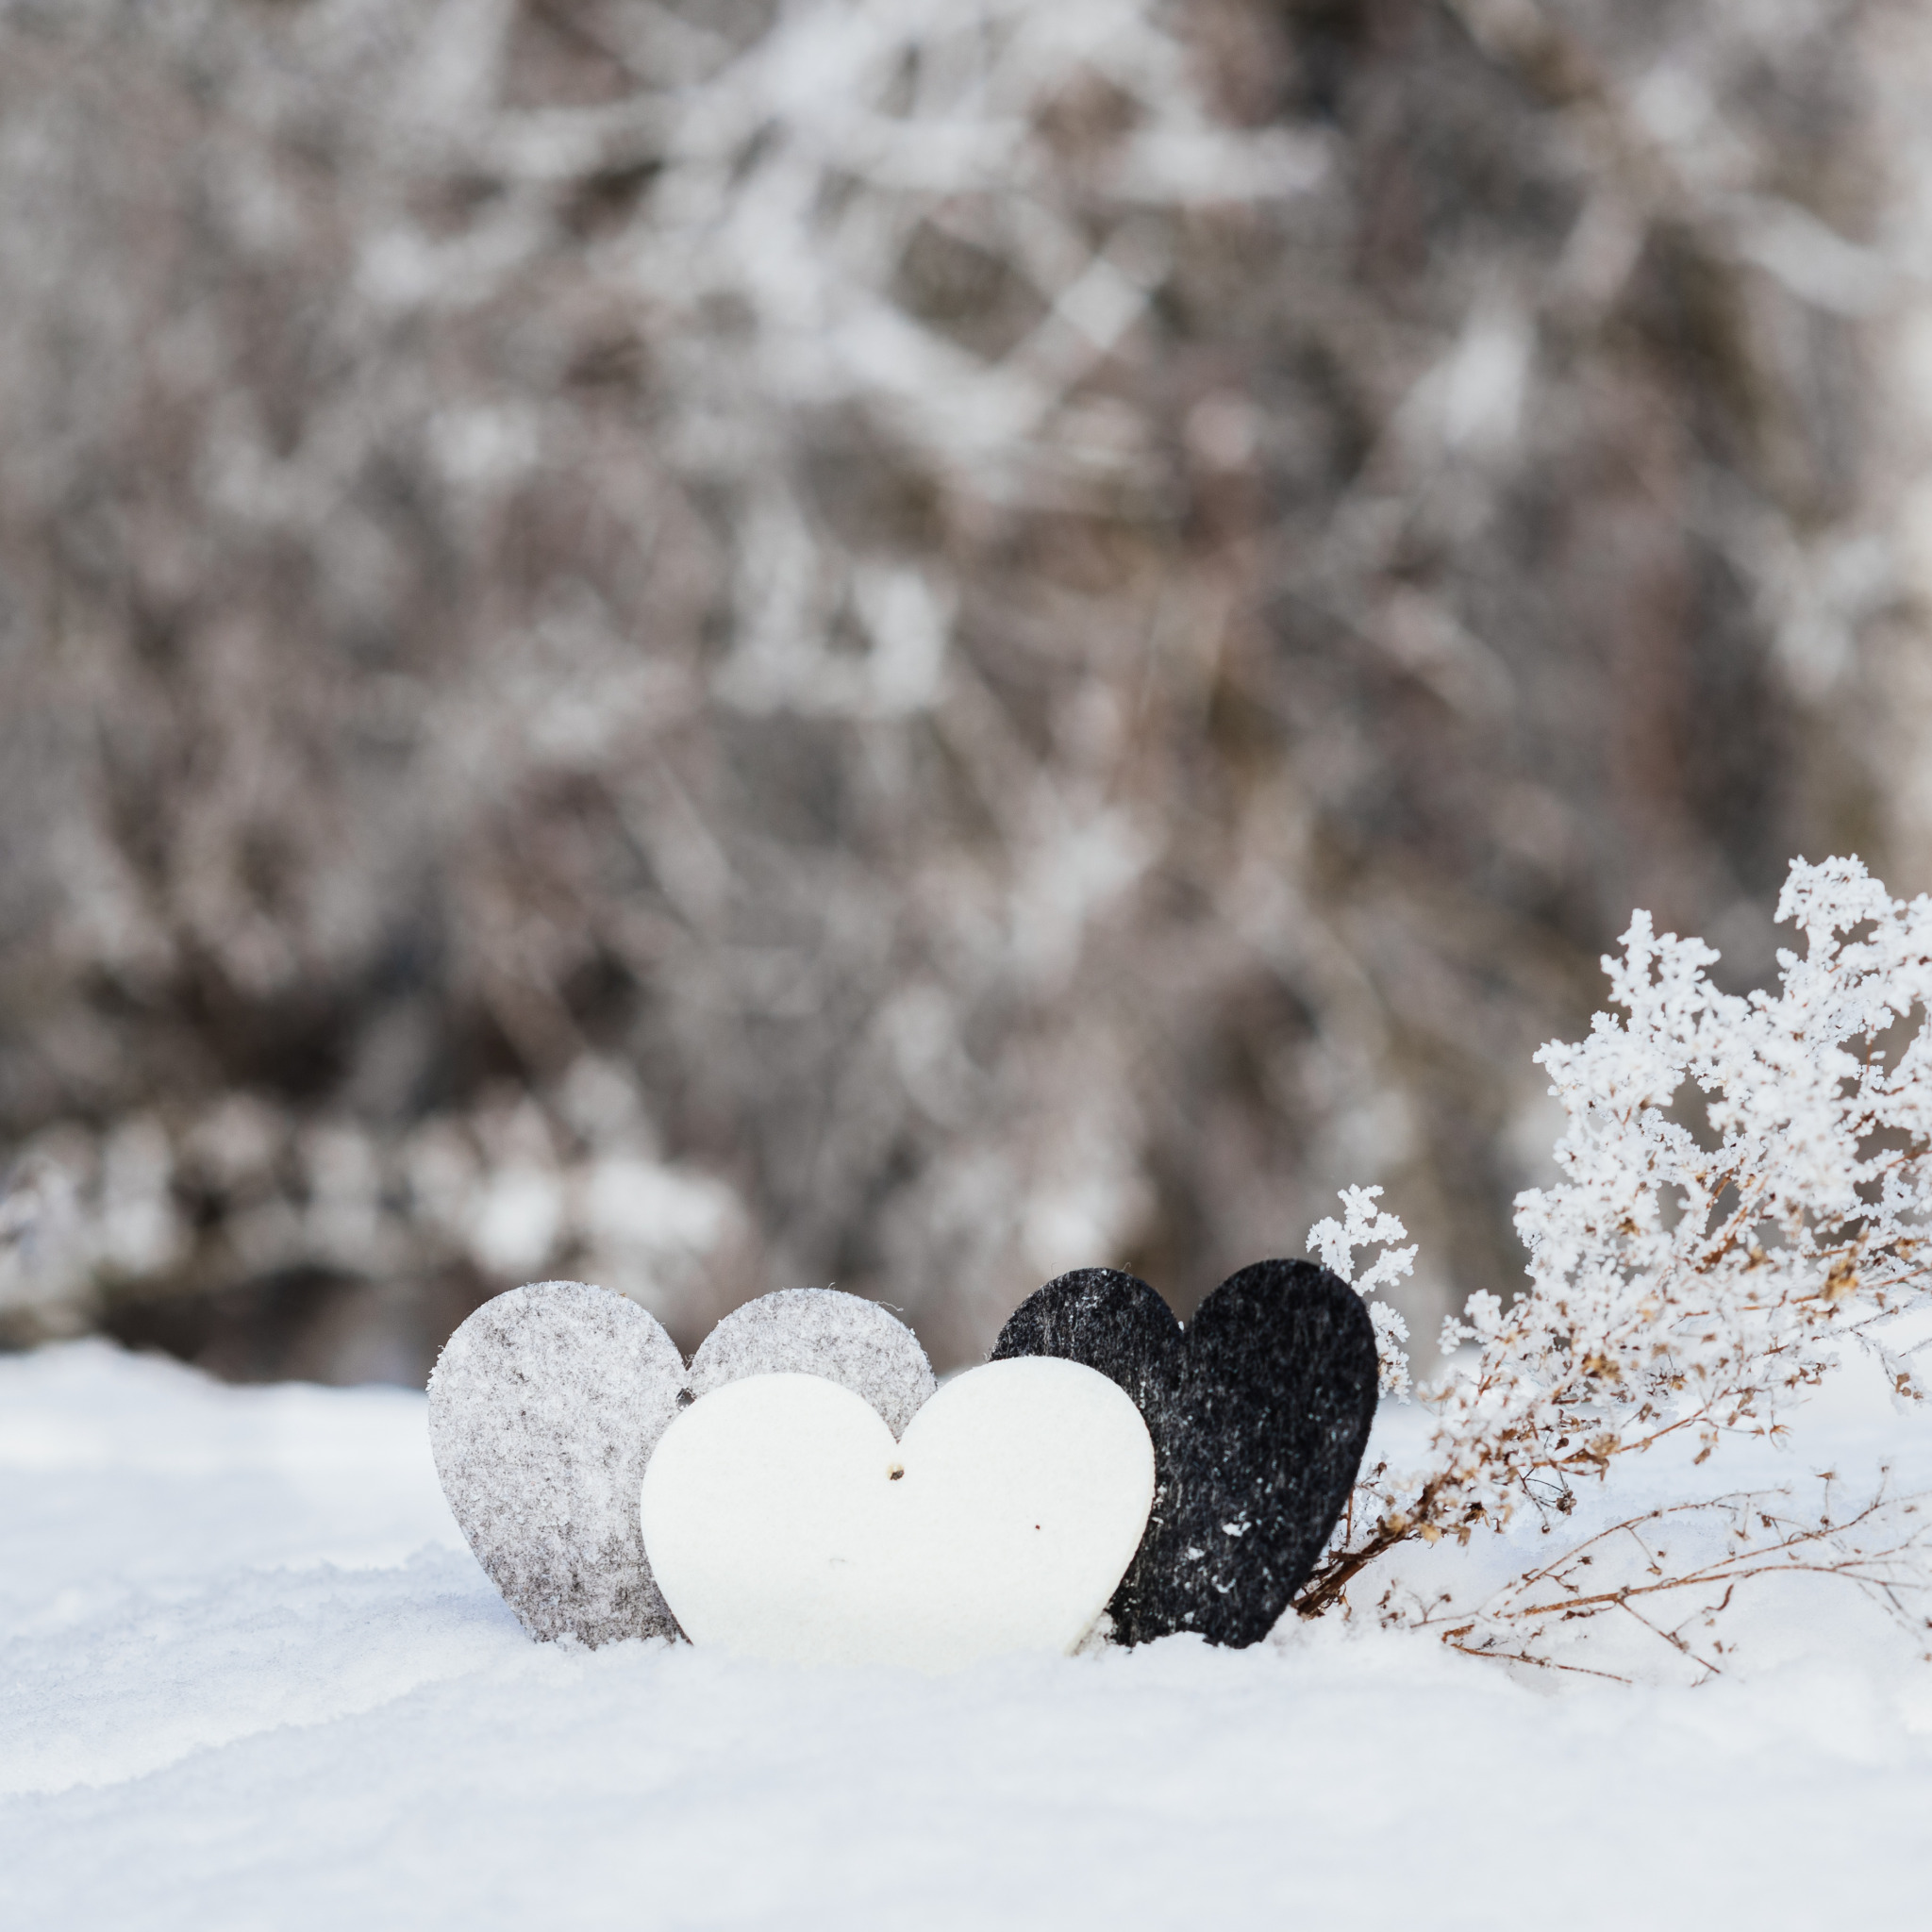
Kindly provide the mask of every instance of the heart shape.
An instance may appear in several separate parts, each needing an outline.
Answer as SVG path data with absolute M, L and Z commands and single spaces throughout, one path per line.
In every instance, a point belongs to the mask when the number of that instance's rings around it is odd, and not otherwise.
M 669 1634 L 674 1627 L 632 1524 L 634 1500 L 648 1457 L 675 1414 L 685 1374 L 682 1357 L 660 1324 L 636 1303 L 583 1283 L 548 1281 L 501 1294 L 473 1312 L 445 1344 L 428 1383 L 431 1448 L 446 1498 L 475 1556 L 529 1634 L 541 1640 L 573 1635 L 591 1646 L 634 1635 Z
M 878 1303 L 831 1290 L 799 1289 L 774 1291 L 741 1307 L 720 1322 L 693 1355 L 686 1386 L 692 1398 L 700 1398 L 729 1382 L 758 1374 L 795 1373 L 822 1376 L 853 1391 L 878 1412 L 896 1438 L 935 1392 L 936 1381 L 924 1353 L 911 1331 Z
M 690 1639 L 748 1656 L 802 1663 L 888 1663 L 942 1672 L 1006 1651 L 1071 1652 L 1096 1621 L 1139 1545 L 1154 1493 L 1155 1451 L 1137 1407 L 1110 1380 L 1071 1362 L 1040 1358 L 990 1364 L 951 1380 L 916 1415 L 898 1442 L 876 1413 L 843 1388 L 813 1376 L 781 1374 L 741 1379 L 695 1402 L 667 1430 L 645 1473 L 639 1505 L 643 1540 L 659 1584 Z
M 1039 1290 L 1008 1321 L 992 1351 L 993 1362 L 1049 1357 L 1081 1363 L 1109 1377 L 1135 1400 L 1154 1443 L 1158 1485 L 1146 1536 L 1109 1608 L 1117 1640 L 1130 1644 L 1191 1630 L 1221 1645 L 1246 1646 L 1268 1635 L 1314 1567 L 1348 1498 L 1367 1443 L 1376 1401 L 1378 1362 L 1373 1324 L 1358 1294 L 1331 1273 L 1307 1261 L 1267 1260 L 1239 1271 L 1205 1299 L 1185 1329 L 1154 1289 L 1129 1274 L 1098 1268 L 1064 1274 Z
M 795 1368 L 830 1378 L 876 1409 L 886 1427 L 901 1429 L 935 1388 L 929 1364 L 912 1333 L 877 1304 L 828 1290 L 786 1290 L 745 1305 L 720 1323 L 697 1352 L 688 1377 L 681 1355 L 654 1316 L 621 1295 L 576 1282 L 546 1282 L 499 1294 L 474 1312 L 446 1342 L 429 1380 L 429 1425 L 432 1452 L 447 1501 L 475 1555 L 530 1636 L 545 1640 L 570 1636 L 591 1646 L 631 1637 L 675 1635 L 675 1624 L 652 1576 L 638 1522 L 637 1502 L 646 1465 L 682 1401 L 742 1376 Z

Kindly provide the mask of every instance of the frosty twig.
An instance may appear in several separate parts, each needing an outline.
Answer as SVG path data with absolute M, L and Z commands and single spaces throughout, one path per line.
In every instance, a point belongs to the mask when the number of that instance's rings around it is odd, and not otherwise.
M 1606 968 L 1625 1020 L 1599 1012 L 1584 1041 L 1549 1044 L 1538 1055 L 1569 1118 L 1556 1153 L 1559 1182 L 1519 1196 L 1516 1227 L 1530 1254 L 1528 1288 L 1510 1305 L 1480 1292 L 1444 1327 L 1444 1353 L 1473 1346 L 1475 1359 L 1431 1396 L 1438 1421 L 1425 1464 L 1416 1472 L 1372 1471 L 1355 1498 L 1356 1537 L 1335 1549 L 1300 1604 L 1317 1615 L 1371 1562 L 1402 1542 L 1505 1525 L 1526 1503 L 1568 1512 L 1577 1481 L 1605 1473 L 1616 1457 L 1680 1435 L 1696 1440 L 1700 1464 L 1726 1434 L 1777 1436 L 1789 1409 L 1853 1346 L 1876 1357 L 1900 1403 L 1924 1394 L 1909 1353 L 1890 1340 L 1897 1316 L 1927 1303 L 1926 1211 L 1932 1201 L 1931 901 L 1894 902 L 1856 859 L 1793 864 L 1777 912 L 1806 937 L 1805 954 L 1781 953 L 1779 991 L 1723 994 L 1704 971 L 1717 957 L 1698 941 L 1658 935 L 1640 912 Z M 1381 1243 L 1384 1257 L 1357 1284 L 1366 1293 L 1407 1270 L 1411 1253 L 1391 1248 L 1406 1230 L 1357 1189 L 1345 1197 L 1347 1219 L 1312 1229 L 1309 1241 L 1346 1275 L 1353 1247 Z M 1658 1580 L 1588 1600 L 1602 1607 L 1697 1581 L 1757 1573 L 1740 1557 L 1691 1573 L 1657 1565 Z M 1823 1524 L 1790 1527 L 1781 1561 L 1820 1542 Z M 1507 1616 L 1531 1621 L 1554 1609 L 1517 1602 Z M 1862 1575 L 1856 1561 L 1833 1544 L 1832 1569 Z

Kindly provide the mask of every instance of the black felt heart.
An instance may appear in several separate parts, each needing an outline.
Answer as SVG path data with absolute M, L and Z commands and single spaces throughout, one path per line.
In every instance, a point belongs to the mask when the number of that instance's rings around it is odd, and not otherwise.
M 1131 1644 L 1192 1630 L 1219 1644 L 1242 1646 L 1265 1637 L 1311 1572 L 1346 1501 L 1366 1445 L 1377 1396 L 1377 1357 L 1373 1324 L 1358 1294 L 1330 1272 L 1307 1261 L 1266 1260 L 1238 1272 L 1210 1294 L 1184 1328 L 1153 1288 L 1126 1273 L 1094 1268 L 1062 1275 L 1037 1291 L 1008 1320 L 991 1358 L 1043 1355 L 1077 1361 L 1109 1376 L 1138 1403 L 1156 1450 L 1158 1490 L 1147 1534 L 1110 1607 L 1117 1638 Z

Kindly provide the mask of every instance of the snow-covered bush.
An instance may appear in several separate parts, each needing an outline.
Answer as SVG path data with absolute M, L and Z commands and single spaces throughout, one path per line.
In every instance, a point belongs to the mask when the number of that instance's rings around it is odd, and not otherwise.
M 258 1373 L 417 1375 L 474 1300 L 531 1273 L 602 1270 L 653 1196 L 616 1197 L 638 1150 L 739 1199 L 750 1283 L 835 1279 L 902 1305 L 942 1360 L 972 1359 L 1031 1285 L 1096 1257 L 1141 1263 L 1182 1300 L 1311 1222 L 1346 1179 L 1388 1182 L 1429 1259 L 1402 1306 L 1417 1327 L 1508 1271 L 1515 1149 L 1538 1099 L 1528 1051 L 1590 1010 L 1595 958 L 1637 903 L 1763 973 L 1781 863 L 1852 814 L 1888 862 L 1924 848 L 1920 599 L 1932 580 L 1923 362 L 1928 11 L 1907 0 L 1747 7 L 1168 0 L 0 0 L 0 1343 L 99 1326 Z M 697 1339 L 725 1295 L 713 1252 L 689 1296 L 656 1252 L 611 1275 Z M 638 1117 L 586 1123 L 567 1094 L 580 1064 L 622 1070 Z
M 1898 1328 L 1932 1302 L 1926 1249 L 1932 1177 L 1932 898 L 1895 902 L 1857 859 L 1793 863 L 1777 911 L 1806 938 L 1805 953 L 1779 952 L 1779 991 L 1726 995 L 1706 974 L 1718 956 L 1697 940 L 1660 936 L 1640 911 L 1606 968 L 1623 1018 L 1598 1012 L 1587 1039 L 1540 1052 L 1568 1122 L 1555 1151 L 1559 1180 L 1519 1196 L 1516 1225 L 1529 1255 L 1527 1288 L 1511 1303 L 1478 1291 L 1442 1334 L 1454 1372 L 1433 1395 L 1434 1437 L 1418 1470 L 1375 1466 L 1360 1484 L 1345 1534 L 1301 1607 L 1319 1612 L 1371 1563 L 1400 1544 L 1504 1527 L 1522 1510 L 1569 1515 L 1582 1480 L 1604 1475 L 1618 1457 L 1688 1438 L 1700 1466 L 1726 1436 L 1779 1437 L 1790 1408 L 1853 1348 L 1871 1353 L 1901 1405 L 1925 1394 Z M 1733 1494 L 1690 1506 L 1728 1509 L 1736 1519 L 1723 1555 L 1647 1552 L 1654 1589 L 1701 1578 L 1724 1583 L 1772 1557 L 1850 1570 L 1917 1548 L 1913 1502 L 1880 1490 L 1870 1503 L 1834 1508 L 1829 1482 L 1812 1519 Z M 1356 1284 L 1367 1294 L 1408 1269 L 1400 1220 L 1375 1208 L 1373 1189 L 1345 1194 L 1345 1220 L 1320 1223 L 1309 1243 L 1346 1274 L 1356 1248 L 1381 1244 L 1382 1257 Z M 1386 1390 L 1406 1384 L 1397 1324 L 1378 1307 Z M 1572 1581 L 1544 1590 L 1573 1615 L 1584 1591 Z M 1383 1607 L 1402 1619 L 1430 1607 L 1391 1597 Z

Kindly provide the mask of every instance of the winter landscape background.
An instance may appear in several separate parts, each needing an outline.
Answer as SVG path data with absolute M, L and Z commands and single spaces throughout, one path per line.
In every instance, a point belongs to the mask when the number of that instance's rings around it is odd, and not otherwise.
M 1786 861 L 1856 849 L 1897 892 L 1932 885 L 1926 599 L 1932 592 L 1932 19 L 1908 0 L 4 0 L 0 31 L 0 1337 L 16 1345 L 96 1330 L 240 1377 L 420 1383 L 443 1336 L 485 1295 L 545 1274 L 594 1278 L 642 1299 L 689 1349 L 725 1307 L 775 1286 L 833 1282 L 903 1307 L 941 1368 L 975 1358 L 1020 1298 L 1066 1265 L 1130 1265 L 1186 1307 L 1234 1265 L 1301 1246 L 1341 1184 L 1379 1181 L 1421 1243 L 1411 1322 L 1521 1276 L 1507 1209 L 1555 1137 L 1535 1044 L 1581 1032 L 1631 907 L 1720 946 L 1729 985 L 1766 980 Z
M 1887 0 L 0 0 L 0 1922 L 67 1928 L 979 1927 L 1914 1927 L 1932 1910 L 1932 1421 L 1907 1398 L 1924 1351 L 1924 1066 L 1890 1020 L 1925 1011 L 1932 942 L 1869 881 L 1789 865 L 1855 852 L 1900 896 L 1932 883 L 1932 10 Z M 1440 1318 L 1474 1291 L 1461 1409 L 1384 1401 L 1345 1531 L 1372 1564 L 1242 1652 L 1192 1640 L 993 1660 L 956 1677 L 781 1670 L 676 1642 L 531 1643 L 463 1544 L 430 1462 L 422 1380 L 455 1324 L 502 1289 L 567 1274 L 634 1295 L 689 1352 L 728 1307 L 775 1288 L 834 1284 L 902 1309 L 942 1373 L 978 1359 L 1013 1307 L 1065 1267 L 1129 1266 L 1186 1310 L 1235 1266 L 1293 1253 L 1358 1185 L 1323 1250 L 1407 1312 L 1424 1381 Z M 1629 1033 L 1535 1066 L 1540 1042 L 1584 1040 L 1633 907 L 1722 949 L 1724 990 L 1773 984 L 1779 890 L 1879 909 L 1816 931 L 1799 993 L 1747 1013 L 1671 980 Z M 1715 1120 L 1654 1110 L 1694 1058 L 1753 1156 L 1710 1185 L 1714 1254 L 1691 1212 Z M 1542 1241 L 1529 1313 L 1511 1201 L 1551 1175 L 1565 1077 L 1573 1169 L 1524 1223 Z M 1782 1234 L 1736 1205 L 1773 1174 Z

